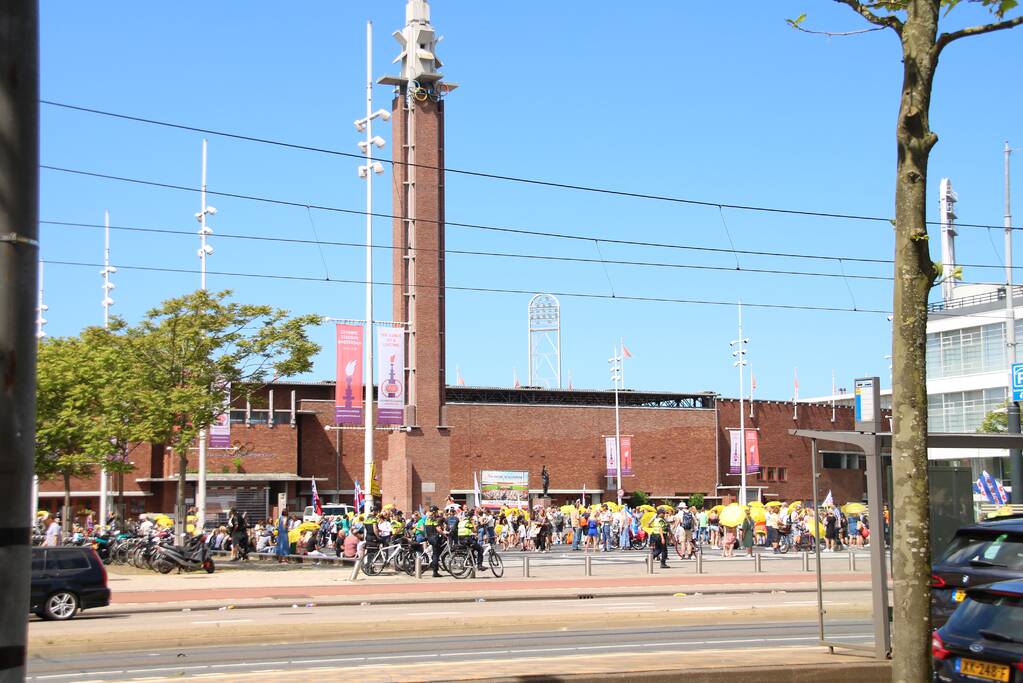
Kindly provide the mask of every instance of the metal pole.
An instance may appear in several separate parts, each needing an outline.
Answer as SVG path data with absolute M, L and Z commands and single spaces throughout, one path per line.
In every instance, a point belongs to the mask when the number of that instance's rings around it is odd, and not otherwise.
M 825 639 L 822 577 L 821 556 L 821 539 L 819 515 L 818 489 L 818 478 L 817 457 L 818 453 L 816 439 L 811 439 L 812 481 L 813 513 L 812 522 L 813 526 L 813 534 L 816 540 L 814 545 L 816 558 L 816 572 L 818 615 L 819 638 L 823 641 Z
M 621 370 L 623 363 L 623 353 L 621 356 L 616 349 L 613 353 L 615 361 L 615 371 L 613 377 L 615 385 L 615 450 L 616 472 L 616 495 L 617 503 L 620 507 L 622 503 L 622 472 L 621 463 L 620 430 L 619 395 L 619 385 L 622 380 Z
M 886 560 L 884 529 L 882 475 L 883 471 L 881 438 L 875 437 L 873 443 L 873 453 L 867 453 L 867 461 L 866 468 L 868 504 L 872 526 L 869 543 L 872 590 L 872 601 L 875 641 L 875 654 L 878 659 L 885 659 L 891 651 L 891 625 L 889 620 L 888 579 Z M 854 554 L 850 551 L 852 558 L 850 567 L 855 568 Z M 879 387 L 875 396 L 875 400 L 879 401 Z
M 33 473 L 37 342 L 33 323 L 39 254 L 38 231 L 38 4 L 36 0 L 14 0 L 0 4 L 0 117 L 0 137 L 5 141 L 0 153 L 0 179 L 4 200 L 0 205 L 0 378 L 0 457 L 0 583 L 4 588 L 0 593 L 0 681 L 23 681 L 25 672 L 28 603 L 30 590 L 31 523 L 28 518 Z
M 372 22 L 367 20 L 366 33 L 366 142 L 365 146 L 366 166 L 366 294 L 366 331 L 364 337 L 364 374 L 366 378 L 365 384 L 364 413 L 365 418 L 364 435 L 364 462 L 365 498 L 366 510 L 373 510 L 373 464 L 374 460 L 373 437 L 374 418 L 373 391 L 374 382 L 373 351 L 372 229 L 373 225 L 372 206 L 372 118 Z
M 102 302 L 103 310 L 104 329 L 109 329 L 109 306 L 113 303 L 110 294 L 112 286 L 109 280 L 110 272 L 110 242 L 109 211 L 104 210 L 104 266 L 102 271 L 103 283 L 103 298 Z M 99 526 L 105 526 L 107 522 L 109 501 L 107 469 L 105 465 L 101 467 L 100 478 Z
M 1004 216 L 1005 238 L 1006 304 L 1006 336 L 1008 363 L 1010 368 L 1017 361 L 1013 288 L 1012 281 L 1012 227 L 1010 177 L 1010 157 L 1012 150 L 1006 141 L 1004 148 L 1004 178 L 1005 212 Z M 1023 502 L 1023 451 L 1018 448 L 1010 448 L 1009 455 L 1011 472 L 1012 502 L 1016 504 Z M 1020 405 L 1010 394 L 1007 406 L 1007 431 L 1012 434 L 1020 433 Z
M 196 496 L 196 519 L 195 530 L 201 534 L 205 528 L 207 457 L 207 433 L 205 428 L 199 430 L 198 439 L 198 466 Z M 206 240 L 208 229 L 206 223 L 207 210 L 206 199 L 207 171 L 207 139 L 202 140 L 201 196 L 200 229 L 201 290 L 206 292 L 206 268 L 207 246 Z M 180 533 L 183 540 L 187 524 L 187 506 L 180 524 Z
M 743 370 L 745 363 L 745 345 L 746 341 L 743 336 L 741 308 L 741 301 L 738 305 L 738 330 L 739 334 L 736 353 L 737 359 L 736 364 L 739 369 L 739 395 L 740 447 L 741 451 L 740 460 L 740 487 L 739 504 L 744 507 L 747 503 L 747 458 L 745 436 L 744 374 Z

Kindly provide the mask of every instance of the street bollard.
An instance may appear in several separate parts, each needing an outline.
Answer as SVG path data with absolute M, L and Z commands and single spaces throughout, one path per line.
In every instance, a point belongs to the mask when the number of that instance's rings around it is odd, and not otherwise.
M 696 568 L 696 572 L 698 575 L 703 573 L 703 557 L 702 552 L 697 552 L 695 556 Z
M 653 556 L 648 553 L 645 558 L 647 573 L 652 575 L 654 572 Z
M 809 564 L 809 553 L 805 551 L 801 553 L 802 567 L 802 571 L 806 572 L 810 571 Z
M 416 552 L 415 559 L 415 576 L 418 580 L 422 578 L 422 569 L 423 571 L 422 562 L 422 555 Z
M 522 573 L 524 578 L 529 578 L 530 574 L 530 557 L 528 555 L 523 556 Z
M 358 577 L 360 572 L 361 566 L 361 558 L 356 556 L 355 560 L 353 570 L 351 575 L 348 581 L 355 581 Z
M 762 573 L 762 555 L 759 553 L 754 553 L 753 557 L 754 561 L 754 573 Z
M 584 558 L 584 572 L 585 576 L 592 576 L 592 559 L 589 555 Z
M 848 552 L 849 554 L 849 568 L 850 572 L 856 572 L 856 555 L 854 551 L 850 549 Z

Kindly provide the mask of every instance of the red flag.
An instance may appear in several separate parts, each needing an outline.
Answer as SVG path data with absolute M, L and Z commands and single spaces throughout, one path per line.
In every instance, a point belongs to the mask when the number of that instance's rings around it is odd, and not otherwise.
M 751 372 L 751 387 L 754 391 L 757 387 L 756 378 L 755 380 L 755 376 L 756 375 Z
M 456 365 L 456 384 L 459 386 L 465 386 L 465 381 L 459 369 Z
M 521 388 L 521 385 L 517 375 L 517 370 L 513 370 L 514 388 L 518 389 Z
M 794 368 L 794 399 L 798 399 L 799 391 L 798 368 Z
M 632 356 L 631 352 L 628 349 L 624 344 L 624 342 L 621 343 L 621 347 L 622 353 L 624 358 L 631 358 Z

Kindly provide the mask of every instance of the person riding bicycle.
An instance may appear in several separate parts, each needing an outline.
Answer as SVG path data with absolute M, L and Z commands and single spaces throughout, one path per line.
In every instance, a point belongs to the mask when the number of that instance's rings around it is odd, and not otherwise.
M 474 533 L 475 529 L 471 512 L 466 510 L 458 523 L 457 532 L 458 541 L 459 545 L 463 545 L 475 554 L 477 567 L 482 565 L 482 546 L 477 540 Z

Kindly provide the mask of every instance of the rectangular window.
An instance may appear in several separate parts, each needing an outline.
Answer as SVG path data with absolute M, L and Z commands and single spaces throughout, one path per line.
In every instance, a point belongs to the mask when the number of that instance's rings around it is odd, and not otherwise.
M 771 467 L 766 468 L 767 474 L 767 482 L 771 482 L 775 481 L 775 468 Z
M 822 453 L 823 467 L 830 469 L 843 469 L 843 454 L 839 453 L 826 453 Z
M 777 479 L 779 482 L 783 482 L 787 481 L 787 468 L 783 467 L 779 467 L 777 470 Z

